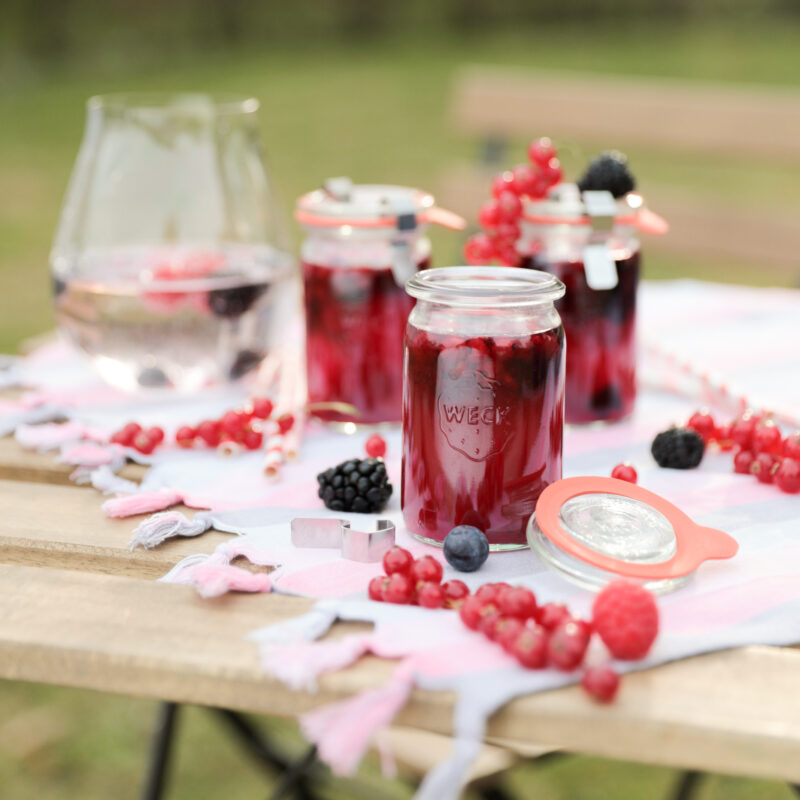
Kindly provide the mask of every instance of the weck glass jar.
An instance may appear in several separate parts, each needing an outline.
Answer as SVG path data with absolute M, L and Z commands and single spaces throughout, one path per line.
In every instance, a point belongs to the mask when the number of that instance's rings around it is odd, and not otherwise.
M 636 394 L 636 301 L 641 263 L 638 229 L 652 227 L 651 233 L 664 232 L 657 229 L 663 220 L 650 213 L 645 216 L 641 197 L 631 193 L 615 201 L 609 192 L 579 192 L 574 184 L 561 184 L 544 200 L 525 202 L 518 248 L 523 258 L 522 266 L 552 273 L 564 283 L 567 292 L 557 305 L 564 327 L 569 348 L 566 370 L 566 422 L 573 423 L 620 420 L 633 412 Z
M 328 180 L 323 188 L 299 197 L 295 217 L 307 231 L 301 254 L 305 296 L 307 340 L 306 348 L 309 403 L 315 416 L 331 424 L 351 430 L 360 425 L 375 426 L 400 423 L 402 391 L 402 345 L 406 322 L 415 301 L 404 292 L 405 281 L 418 270 L 430 267 L 431 245 L 425 231 L 430 221 L 458 228 L 464 221 L 434 206 L 434 196 L 413 188 L 385 185 L 354 185 L 347 177 Z
M 415 537 L 438 545 L 455 525 L 470 524 L 486 532 L 492 550 L 526 547 L 526 524 L 543 489 L 561 478 L 565 355 L 563 328 L 554 304 L 565 292 L 560 280 L 545 272 L 498 267 L 450 267 L 420 272 L 407 282 L 407 292 L 418 301 L 408 320 L 405 344 L 403 407 L 403 453 L 401 502 L 406 526 Z
M 250 98 L 197 95 L 102 95 L 89 99 L 84 136 L 68 188 L 51 254 L 56 316 L 61 332 L 82 351 L 105 380 L 124 390 L 159 387 L 193 391 L 212 383 L 236 379 L 252 371 L 301 313 L 298 273 L 263 159 L 257 117 L 258 101 Z

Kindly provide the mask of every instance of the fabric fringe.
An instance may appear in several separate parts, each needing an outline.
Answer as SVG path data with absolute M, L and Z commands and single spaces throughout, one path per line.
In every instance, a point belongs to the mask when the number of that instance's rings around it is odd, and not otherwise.
M 14 433 L 15 440 L 25 449 L 41 452 L 57 449 L 63 445 L 79 442 L 85 436 L 86 428 L 82 423 L 72 421 L 64 423 L 20 424 Z
M 111 467 L 107 465 L 103 465 L 87 473 L 83 474 L 76 479 L 78 483 L 90 483 L 97 490 L 104 494 L 137 494 L 140 490 L 140 486 L 135 482 L 119 477 Z
M 229 565 L 223 565 L 206 562 L 195 567 L 192 571 L 192 582 L 200 596 L 206 599 L 220 596 L 230 591 L 234 591 L 254 593 L 265 593 L 271 591 L 271 582 L 269 576 L 264 573 L 253 573 L 245 569 Z
M 396 670 L 390 683 L 384 688 L 366 691 L 345 700 L 330 704 L 303 715 L 300 720 L 301 729 L 308 740 L 317 745 L 320 757 L 338 775 L 350 775 L 356 770 L 376 733 L 388 725 L 408 700 L 413 684 L 412 674 L 409 668 L 402 666 Z
M 163 489 L 151 492 L 145 492 L 112 499 L 105 502 L 101 507 L 108 517 L 120 518 L 164 510 L 183 501 L 183 494 L 173 489 Z
M 133 550 L 137 547 L 148 549 L 156 547 L 168 539 L 176 536 L 187 537 L 199 536 L 213 526 L 210 518 L 199 515 L 190 520 L 182 513 L 177 511 L 165 511 L 154 514 L 139 524 L 134 531 L 130 544 L 130 549 Z

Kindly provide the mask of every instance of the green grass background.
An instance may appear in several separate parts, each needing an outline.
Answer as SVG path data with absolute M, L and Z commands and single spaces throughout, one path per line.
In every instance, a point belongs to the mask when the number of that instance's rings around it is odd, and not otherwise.
M 296 41 L 227 51 L 218 48 L 149 52 L 145 59 L 108 51 L 55 68 L 14 61 L 0 73 L 0 351 L 15 351 L 22 339 L 51 327 L 47 256 L 63 193 L 83 129 L 85 98 L 94 93 L 131 90 L 196 90 L 245 92 L 262 100 L 261 121 L 275 181 L 287 211 L 293 198 L 333 174 L 349 174 L 356 180 L 406 183 L 436 190 L 441 174 L 454 159 L 475 159 L 478 144 L 460 135 L 449 122 L 448 107 L 454 74 L 461 64 L 486 63 L 797 87 L 800 82 L 800 30 L 795 22 L 771 23 L 763 18 L 730 26 L 722 17 L 691 25 L 614 26 L 598 30 L 554 26 L 471 36 L 421 32 L 362 45 Z M 0 683 L 0 799 L 136 798 L 154 703 L 32 685 Z M 746 162 L 728 158 L 649 152 L 643 149 L 628 152 L 645 195 L 648 183 L 686 188 L 711 201 L 800 207 L 799 165 L 779 163 L 769 155 Z M 522 798 L 577 800 L 665 797 L 676 778 L 674 771 L 579 757 L 543 766 L 525 765 L 512 770 L 507 783 Z M 233 800 L 266 796 L 266 783 L 203 712 L 192 710 L 183 718 L 172 800 L 223 797 Z M 655 254 L 647 257 L 647 277 L 691 276 L 758 284 L 795 284 L 798 275 L 745 262 L 679 258 Z M 776 800 L 794 795 L 779 783 L 711 776 L 698 793 L 699 800 Z M 615 142 L 565 142 L 564 162 L 573 176 L 594 152 Z M 438 264 L 459 261 L 460 240 L 444 232 L 434 240 Z M 289 748 L 300 746 L 292 726 L 270 722 L 270 728 Z M 377 789 L 356 795 L 351 787 L 333 783 L 331 797 L 378 797 Z M 412 792 L 406 783 L 386 784 L 381 796 L 406 797 Z M 530 135 L 547 134 L 547 108 L 542 110 L 542 128 Z M 375 780 L 375 767 L 367 765 L 365 779 Z M 521 160 L 524 143 L 518 142 L 514 160 Z

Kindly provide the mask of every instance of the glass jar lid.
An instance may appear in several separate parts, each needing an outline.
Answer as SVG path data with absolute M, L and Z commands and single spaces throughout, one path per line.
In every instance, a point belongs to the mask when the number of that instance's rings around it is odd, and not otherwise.
M 494 266 L 455 266 L 419 271 L 406 284 L 406 290 L 411 296 L 424 301 L 464 307 L 496 308 L 514 306 L 538 305 L 544 303 L 553 303 L 565 294 L 565 285 L 552 274 L 536 270 Z
M 527 528 L 528 541 L 533 551 L 550 567 L 567 579 L 584 587 L 597 590 L 615 578 L 624 577 L 642 581 L 652 591 L 663 593 L 677 588 L 687 582 L 700 563 L 710 559 L 726 559 L 735 555 L 738 549 L 736 541 L 724 532 L 698 525 L 667 500 L 634 484 L 612 478 L 594 477 L 579 477 L 561 480 L 551 485 L 541 494 Z
M 546 198 L 535 200 L 523 198 L 523 210 L 522 219 L 533 224 L 548 225 L 592 226 L 597 216 L 608 216 L 615 225 L 632 227 L 644 233 L 661 236 L 669 231 L 669 225 L 663 218 L 646 208 L 643 197 L 635 192 L 631 192 L 616 200 L 607 192 L 580 192 L 576 184 L 564 183 L 554 188 Z M 603 200 L 602 195 L 606 195 L 607 202 L 598 204 L 590 202 L 594 199 Z
M 413 230 L 418 224 L 432 223 L 456 230 L 462 230 L 466 225 L 465 220 L 456 214 L 436 206 L 433 195 L 415 188 L 392 185 L 368 184 L 354 184 L 348 177 L 330 178 L 321 188 L 301 196 L 297 202 L 295 217 L 298 222 L 309 227 L 338 227 L 346 225 L 363 228 L 394 228 L 400 230 Z

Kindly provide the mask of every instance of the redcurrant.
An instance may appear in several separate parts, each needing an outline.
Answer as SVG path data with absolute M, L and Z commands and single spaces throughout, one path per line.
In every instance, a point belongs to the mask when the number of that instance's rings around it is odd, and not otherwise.
M 477 630 L 484 604 L 477 596 L 474 595 L 466 597 L 459 610 L 459 615 L 464 624 L 469 628 L 473 630 Z
M 519 238 L 521 232 L 520 225 L 516 222 L 501 221 L 497 226 L 496 230 L 498 240 L 514 242 Z
M 396 573 L 389 576 L 383 595 L 383 599 L 387 602 L 397 604 L 409 604 L 414 594 L 414 585 L 406 574 Z
M 752 445 L 753 433 L 758 420 L 756 416 L 750 413 L 746 414 L 734 421 L 731 427 L 731 439 L 743 449 L 751 449 Z
M 541 625 L 548 630 L 553 630 L 561 623 L 566 620 L 572 618 L 566 606 L 561 604 L 551 602 L 546 604 L 539 609 L 538 620 Z
M 550 186 L 552 186 L 560 182 L 563 178 L 563 170 L 558 159 L 553 157 L 545 166 L 543 166 L 540 173 L 543 180 Z
M 751 473 L 755 475 L 759 482 L 767 484 L 772 483 L 779 464 L 779 460 L 774 454 L 761 452 L 757 455 L 751 465 Z
M 421 606 L 426 608 L 435 609 L 441 608 L 445 602 L 445 593 L 440 583 L 434 582 L 426 582 L 417 588 L 416 597 L 417 603 Z
M 295 422 L 295 419 L 293 415 L 288 413 L 282 415 L 276 420 L 279 430 L 281 434 L 286 434 L 293 426 Z
M 380 601 L 384 601 L 384 593 L 388 582 L 388 578 L 382 575 L 372 578 L 368 585 L 368 595 L 371 600 Z
M 422 582 L 441 582 L 443 574 L 443 567 L 436 559 L 429 555 L 425 555 L 413 562 L 410 568 L 410 575 L 415 584 Z
M 609 667 L 601 666 L 595 666 L 587 669 L 581 679 L 581 686 L 592 698 L 601 703 L 608 703 L 612 702 L 618 691 L 620 683 L 620 677 L 614 670 Z
M 775 482 L 783 492 L 794 494 L 800 492 L 800 461 L 786 456 L 781 462 L 774 476 Z
M 590 638 L 583 626 L 570 619 L 563 622 L 552 632 L 548 644 L 548 657 L 550 662 L 558 668 L 567 671 L 575 669 L 583 660 Z
M 478 598 L 483 604 L 493 603 L 497 600 L 501 590 L 513 588 L 510 585 L 504 582 L 499 582 L 497 583 L 488 583 L 483 585 L 477 589 L 474 596 Z
M 686 427 L 695 431 L 702 437 L 705 443 L 716 437 L 717 431 L 716 423 L 711 415 L 706 411 L 697 411 L 690 417 Z
M 152 426 L 145 431 L 146 435 L 157 445 L 164 441 L 165 435 L 164 430 L 158 426 Z
M 757 453 L 780 454 L 783 446 L 783 439 L 779 428 L 771 421 L 765 421 L 756 425 L 753 434 L 753 450 Z
M 145 431 L 141 431 L 132 438 L 131 446 L 139 452 L 145 455 L 149 455 L 154 451 L 156 444 L 147 434 Z
M 791 459 L 800 460 L 800 432 L 787 435 L 783 443 L 783 455 Z
M 244 431 L 242 438 L 242 443 L 247 450 L 258 450 L 263 445 L 263 434 L 261 430 L 248 429 Z
M 495 626 L 502 617 L 495 604 L 489 604 L 484 606 L 481 613 L 481 617 L 478 623 L 478 631 L 482 633 L 488 638 L 493 639 Z
M 471 265 L 486 265 L 492 262 L 495 256 L 495 244 L 493 239 L 488 234 L 480 233 L 470 237 L 466 242 L 464 246 L 464 256 L 467 263 Z
M 387 446 L 385 439 L 377 434 L 373 434 L 365 441 L 365 450 L 368 456 L 372 458 L 381 458 L 386 454 Z
M 453 579 L 442 584 L 442 587 L 445 593 L 445 607 L 454 609 L 460 608 L 463 603 L 469 596 L 469 589 L 463 581 L 457 579 Z
M 481 206 L 478 216 L 478 220 L 481 226 L 487 230 L 493 230 L 500 220 L 499 215 L 498 202 L 494 199 L 488 201 Z
M 518 618 L 505 616 L 500 618 L 495 624 L 493 634 L 490 638 L 502 646 L 505 650 L 509 651 L 514 642 L 525 627 L 524 622 Z
M 611 477 L 617 479 L 636 484 L 638 479 L 638 475 L 634 467 L 628 463 L 621 463 L 614 467 L 611 473 Z
M 751 467 L 755 458 L 754 454 L 751 451 L 742 449 L 736 453 L 733 460 L 734 470 L 735 473 L 744 474 L 751 474 Z
M 548 643 L 549 635 L 543 627 L 537 626 L 525 626 L 509 648 L 509 652 L 526 668 L 535 669 L 543 668 L 547 665 Z
M 519 164 L 512 170 L 514 178 L 514 190 L 517 194 L 524 195 L 529 195 L 536 189 L 538 176 L 538 171 L 528 164 Z
M 198 425 L 197 432 L 197 437 L 201 439 L 210 447 L 216 447 L 219 443 L 221 439 L 221 434 L 219 422 L 215 420 L 205 420 Z
M 236 411 L 230 410 L 225 413 L 220 420 L 220 429 L 222 434 L 230 438 L 231 440 L 236 441 L 240 438 L 242 429 L 242 421 L 239 415 Z
M 273 404 L 270 399 L 263 397 L 259 398 L 255 398 L 252 402 L 253 416 L 262 419 L 268 419 L 272 413 L 273 409 Z
M 522 619 L 530 618 L 535 616 L 537 611 L 537 603 L 534 593 L 523 587 L 511 587 L 513 588 L 501 590 L 497 597 L 497 605 L 502 614 L 509 617 L 516 617 Z
M 382 562 L 384 570 L 388 576 L 396 573 L 409 574 L 414 561 L 412 554 L 407 550 L 398 546 L 394 546 L 384 554 Z
M 185 425 L 178 428 L 175 435 L 175 440 L 179 447 L 184 448 L 189 448 L 193 447 L 197 433 L 195 429 L 190 426 Z
M 494 198 L 498 198 L 503 192 L 508 191 L 513 193 L 514 179 L 514 174 L 510 171 L 504 171 L 493 178 L 491 186 L 491 193 Z
M 716 438 L 719 449 L 723 452 L 728 452 L 734 449 L 734 444 L 731 433 L 732 426 L 730 424 L 718 426 Z
M 546 137 L 541 138 L 531 142 L 528 148 L 528 157 L 531 162 L 540 166 L 546 165 L 556 155 L 556 151 L 550 139 Z

